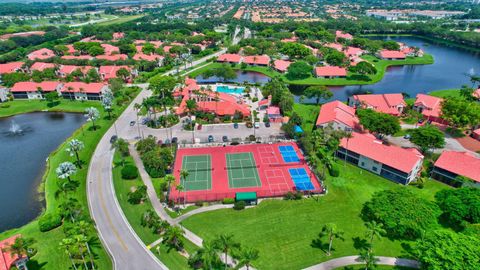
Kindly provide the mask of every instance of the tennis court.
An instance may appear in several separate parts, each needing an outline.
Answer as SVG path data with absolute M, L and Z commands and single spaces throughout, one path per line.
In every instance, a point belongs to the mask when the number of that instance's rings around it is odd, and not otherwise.
M 181 184 L 184 188 L 185 191 L 204 190 L 210 190 L 212 186 L 212 176 L 211 155 L 196 155 L 194 156 L 183 156 L 182 166 L 182 170 L 185 170 L 189 173 L 186 179 L 181 178 Z
M 300 160 L 293 146 L 287 145 L 283 145 L 278 147 L 281 155 L 285 163 L 290 163 L 299 162 Z
M 257 187 L 261 186 L 261 183 L 254 157 L 251 152 L 246 152 L 242 153 L 226 153 L 226 159 L 229 183 L 229 187 L 234 188 Z
M 315 188 L 311 181 L 309 176 L 304 168 L 290 168 L 288 170 L 293 182 L 294 182 L 296 189 L 300 191 L 314 190 Z

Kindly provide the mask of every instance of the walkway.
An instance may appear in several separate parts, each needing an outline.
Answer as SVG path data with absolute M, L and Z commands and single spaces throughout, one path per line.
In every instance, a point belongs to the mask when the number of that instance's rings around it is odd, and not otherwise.
M 358 256 L 345 256 L 347 257 L 342 257 L 330 260 L 310 267 L 303 269 L 306 270 L 328 270 L 351 265 L 360 265 L 365 263 L 360 261 Z M 377 265 L 384 265 L 397 266 L 408 267 L 418 269 L 420 268 L 418 262 L 414 260 L 399 258 L 376 256 L 378 260 Z

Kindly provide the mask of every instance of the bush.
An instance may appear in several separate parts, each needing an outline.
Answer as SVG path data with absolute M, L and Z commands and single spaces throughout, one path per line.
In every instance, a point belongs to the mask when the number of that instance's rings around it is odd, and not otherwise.
M 38 223 L 39 227 L 40 232 L 46 232 L 58 227 L 62 224 L 62 217 L 57 213 L 49 213 L 41 216 Z
M 303 194 L 300 192 L 299 191 L 295 192 L 290 191 L 288 192 L 284 195 L 284 200 L 299 200 L 303 198 Z
M 9 108 L 10 106 L 10 104 L 3 104 L 2 103 L 1 108 Z
M 233 198 L 224 198 L 222 202 L 222 204 L 233 204 L 235 203 L 235 199 Z
M 334 177 L 338 177 L 340 175 L 340 171 L 338 165 L 334 163 L 332 163 L 332 164 L 329 168 L 329 172 L 330 176 Z
M 202 207 L 204 204 L 204 202 L 202 201 L 196 201 L 195 204 L 195 206 Z
M 126 165 L 122 168 L 121 172 L 122 178 L 125 179 L 135 179 L 137 178 L 139 174 L 138 169 L 136 166 L 132 165 Z
M 246 206 L 246 202 L 244 201 L 238 201 L 234 203 L 234 205 L 233 209 L 238 210 L 243 210 Z
M 128 195 L 128 202 L 132 204 L 139 204 L 144 201 L 147 197 L 147 187 L 144 185 L 138 185 L 135 191 L 128 192 L 127 197 Z

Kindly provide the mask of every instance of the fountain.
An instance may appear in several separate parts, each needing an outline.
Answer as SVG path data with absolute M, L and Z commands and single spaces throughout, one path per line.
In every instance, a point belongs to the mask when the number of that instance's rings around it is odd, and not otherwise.
M 22 127 L 14 121 L 12 120 L 9 127 L 8 131 L 4 132 L 3 133 L 7 136 L 21 136 L 25 134 L 25 132 L 29 131 L 31 129 L 27 128 L 24 128 Z
M 475 75 L 475 71 L 473 67 L 471 68 L 470 69 L 468 73 L 470 76 L 474 76 Z

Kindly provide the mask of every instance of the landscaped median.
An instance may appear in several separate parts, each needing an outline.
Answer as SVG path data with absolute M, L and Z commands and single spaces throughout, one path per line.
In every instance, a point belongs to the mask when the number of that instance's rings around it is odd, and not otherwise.
M 421 57 L 408 57 L 404 60 L 383 60 L 371 55 L 364 55 L 362 58 L 376 67 L 377 71 L 374 75 L 362 75 L 362 78 L 356 78 L 361 76 L 348 71 L 347 78 L 335 78 L 331 79 L 317 78 L 312 75 L 311 77 L 299 80 L 288 80 L 285 75 L 276 71 L 270 67 L 258 66 L 252 66 L 248 65 L 244 68 L 241 68 L 241 65 L 233 65 L 233 69 L 237 70 L 252 71 L 261 73 L 269 77 L 281 77 L 287 84 L 302 85 L 327 85 L 332 86 L 355 85 L 360 85 L 373 84 L 379 82 L 383 77 L 389 66 L 416 65 L 426 65 L 435 63 L 432 55 L 428 54 L 425 54 Z M 188 75 L 193 78 L 199 75 L 210 69 L 221 67 L 222 63 L 215 62 L 195 70 Z
M 254 266 L 259 269 L 302 269 L 334 258 L 359 254 L 366 232 L 366 228 L 360 214 L 364 203 L 368 201 L 376 191 L 398 188 L 398 184 L 349 164 L 344 165 L 343 160 L 338 163 L 341 172 L 339 177 L 328 177 L 325 182 L 328 188 L 328 192 L 325 196 L 292 201 L 280 200 L 265 200 L 256 207 L 239 211 L 228 209 L 202 213 L 190 217 L 182 222 L 185 227 L 206 240 L 210 240 L 220 233 L 226 233 L 234 235 L 241 243 L 258 249 L 260 255 Z M 386 237 L 376 238 L 374 247 L 375 255 L 408 258 L 406 245 L 413 243 L 403 240 L 393 240 Z M 319 247 L 315 244 L 323 225 L 329 223 L 335 223 L 339 230 L 344 231 L 343 240 L 334 239 L 332 255 L 327 256 L 324 248 Z M 432 201 L 436 192 L 449 187 L 435 181 L 428 181 L 422 189 L 412 186 L 405 187 L 420 196 Z
M 95 121 L 96 130 L 92 129 L 92 122 L 88 122 L 79 129 L 53 152 L 49 156 L 42 184 L 39 188 L 39 192 L 45 192 L 46 210 L 40 215 L 40 219 L 46 214 L 63 214 L 67 220 L 67 215 L 58 209 L 65 201 L 67 197 L 76 199 L 81 207 L 81 215 L 89 216 L 86 192 L 86 181 L 89 163 L 95 148 L 100 140 L 116 118 L 109 119 L 100 102 L 90 101 L 85 102 L 61 100 L 59 105 L 50 108 L 45 101 L 14 101 L 6 103 L 0 108 L 0 118 L 17 114 L 39 111 L 59 111 L 85 113 L 86 108 L 93 107 L 100 111 L 100 118 Z M 28 264 L 28 269 L 70 269 L 72 265 L 68 255 L 60 245 L 63 239 L 67 237 L 65 233 L 66 226 L 62 225 L 54 229 L 42 233 L 39 228 L 39 217 L 23 227 L 0 233 L 0 240 L 19 233 L 24 237 L 32 238 L 36 241 L 32 246 L 39 252 L 33 256 Z M 83 142 L 84 147 L 79 153 L 79 157 L 82 162 L 82 167 L 77 169 L 76 173 L 69 177 L 79 183 L 74 192 L 70 191 L 59 192 L 59 180 L 56 171 L 60 164 L 67 161 L 74 163 L 76 159 L 67 152 L 68 144 L 73 138 Z M 112 269 L 111 261 L 98 238 L 92 225 L 90 225 L 91 234 L 88 235 L 88 243 L 95 258 L 96 269 Z M 117 116 L 121 114 L 128 104 L 124 103 L 121 107 L 114 106 L 111 114 Z M 136 96 L 139 90 L 132 90 L 131 96 Z M 79 259 L 78 265 L 82 264 Z

